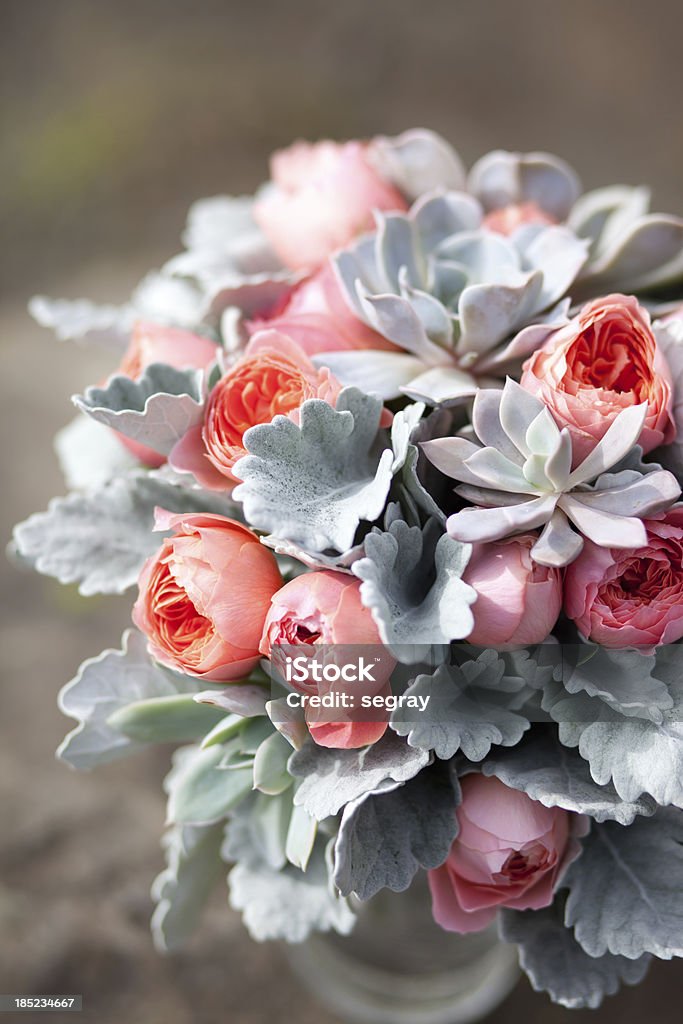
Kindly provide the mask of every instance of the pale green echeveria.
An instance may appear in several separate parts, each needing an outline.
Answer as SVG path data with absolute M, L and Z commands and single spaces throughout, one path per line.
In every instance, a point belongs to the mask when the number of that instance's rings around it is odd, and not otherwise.
M 564 227 L 525 224 L 508 238 L 482 228 L 483 209 L 477 200 L 463 192 L 432 193 L 419 198 L 408 213 L 377 214 L 377 230 L 365 236 L 333 258 L 344 296 L 357 316 L 400 348 L 400 352 L 371 351 L 326 353 L 318 358 L 344 383 L 353 383 L 388 400 L 403 393 L 432 404 L 452 403 L 473 395 L 480 386 L 490 385 L 543 342 L 550 325 L 565 323 L 566 305 L 558 305 L 585 260 L 587 245 Z
M 428 129 L 409 129 L 396 137 L 377 136 L 368 146 L 367 157 L 383 177 L 391 181 L 410 203 L 424 194 L 434 189 L 461 190 L 465 188 L 465 168 L 459 156 L 448 142 L 436 133 Z
M 632 468 L 608 473 L 636 444 L 646 416 L 647 403 L 622 410 L 601 440 L 582 462 L 572 470 L 572 440 L 567 428 L 560 430 L 544 404 L 508 378 L 503 390 L 481 389 L 473 400 L 473 428 L 479 443 L 458 436 L 424 442 L 421 446 L 432 463 L 448 476 L 461 482 L 455 491 L 474 505 L 449 517 L 446 530 L 454 539 L 469 543 L 493 541 L 528 530 L 544 527 L 530 554 L 539 564 L 560 567 L 573 561 L 582 550 L 584 536 L 599 546 L 630 549 L 645 546 L 648 537 L 642 519 L 666 510 L 682 492 L 673 474 L 660 469 L 644 474 Z
M 581 191 L 580 181 L 574 170 L 564 161 L 553 155 L 541 152 L 518 153 L 497 150 L 487 154 L 474 164 L 468 176 L 467 190 L 479 200 L 487 213 L 510 206 L 523 206 L 530 204 L 558 223 L 566 220 Z
M 615 291 L 626 293 L 655 292 L 664 288 L 683 287 L 683 219 L 676 216 L 649 212 L 650 192 L 648 188 L 616 185 L 598 189 L 584 194 L 576 203 L 568 219 L 568 226 L 580 237 L 589 242 L 589 257 L 580 274 L 572 296 L 581 300 Z
M 573 169 L 558 157 L 544 153 L 517 153 L 495 151 L 481 158 L 471 169 L 467 183 L 467 190 L 480 201 L 487 213 L 515 206 L 536 208 L 558 223 L 564 223 L 589 244 L 589 256 L 572 291 L 572 299 L 584 300 L 612 291 L 625 293 L 651 292 L 683 283 L 683 219 L 674 216 L 649 212 L 651 194 L 649 188 L 618 185 L 604 187 L 581 194 L 580 181 Z

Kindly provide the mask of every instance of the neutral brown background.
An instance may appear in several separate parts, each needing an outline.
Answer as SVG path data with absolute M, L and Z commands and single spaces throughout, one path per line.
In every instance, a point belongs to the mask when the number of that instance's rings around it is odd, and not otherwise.
M 0 4 L 0 65 L 3 139 L 0 154 L 1 533 L 63 489 L 49 445 L 52 433 L 71 416 L 68 395 L 112 369 L 104 354 L 57 342 L 31 324 L 23 309 L 31 292 L 122 300 L 144 271 L 175 251 L 186 207 L 195 196 L 252 189 L 264 177 L 268 152 L 296 136 L 364 136 L 424 124 L 446 133 L 469 163 L 488 148 L 545 148 L 571 159 L 589 186 L 615 181 L 652 184 L 658 208 L 683 211 L 683 136 L 681 124 L 683 9 L 675 0 L 447 0 L 373 0 L 252 2 L 169 0 L 3 0 Z M 130 610 L 128 600 L 84 600 L 46 579 L 20 573 L 2 562 L 0 750 L 0 992 L 83 992 L 87 1021 L 183 1024 L 322 1022 L 329 1020 L 290 978 L 278 948 L 252 944 L 219 890 L 205 925 L 185 953 L 163 960 L 152 951 L 148 935 L 149 883 L 162 864 L 157 841 L 163 824 L 162 780 L 167 754 L 159 751 L 83 776 L 53 762 L 52 752 L 67 728 L 54 703 L 57 691 L 83 658 L 117 642 Z M 521 985 L 491 1021 L 680 1021 L 680 966 L 658 964 L 645 985 L 606 1002 L 598 1014 L 569 1014 Z

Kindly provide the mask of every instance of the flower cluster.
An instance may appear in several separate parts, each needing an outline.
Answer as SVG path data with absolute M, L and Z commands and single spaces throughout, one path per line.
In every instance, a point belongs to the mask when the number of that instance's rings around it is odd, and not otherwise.
M 350 931 L 357 906 L 385 886 L 401 892 L 421 869 L 428 872 L 436 923 L 467 934 L 497 923 L 535 985 L 566 1006 L 596 1006 L 620 984 L 640 981 L 651 958 L 683 955 L 683 514 L 683 220 L 649 212 L 645 189 L 614 187 L 584 193 L 573 169 L 550 154 L 491 152 L 467 172 L 450 144 L 430 131 L 414 129 L 396 138 L 295 144 L 271 158 L 271 178 L 252 198 L 203 200 L 191 210 L 184 251 L 144 280 L 123 308 L 35 298 L 30 310 L 61 336 L 113 342 L 121 356 L 109 380 L 75 397 L 79 418 L 59 433 L 57 449 L 71 493 L 16 528 L 14 546 L 23 561 L 90 594 L 138 590 L 123 647 L 85 662 L 59 702 L 78 723 L 59 749 L 63 760 L 87 768 L 156 741 L 180 743 L 168 780 L 167 867 L 155 882 L 154 938 L 161 949 L 179 944 L 194 919 L 209 875 L 227 860 L 231 900 L 254 937 L 302 941 L 314 928 Z

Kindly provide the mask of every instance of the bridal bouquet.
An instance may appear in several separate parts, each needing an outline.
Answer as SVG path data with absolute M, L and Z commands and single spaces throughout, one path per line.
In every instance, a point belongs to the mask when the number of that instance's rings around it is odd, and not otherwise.
M 358 906 L 384 888 L 404 892 L 419 871 L 427 871 L 435 921 L 446 930 L 469 934 L 496 923 L 536 987 L 567 1007 L 597 1007 L 603 996 L 643 978 L 650 959 L 683 956 L 683 368 L 683 220 L 650 212 L 647 189 L 615 185 L 584 193 L 572 168 L 548 154 L 489 153 L 466 173 L 454 149 L 429 130 L 365 141 L 297 143 L 273 156 L 270 180 L 251 197 L 205 199 L 191 209 L 182 253 L 143 281 L 123 308 L 35 297 L 31 314 L 60 337 L 107 344 L 114 350 L 112 375 L 74 398 L 79 417 L 57 435 L 56 446 L 70 493 L 15 528 L 16 557 L 86 594 L 133 592 L 132 624 L 120 647 L 88 660 L 59 696 L 60 708 L 77 722 L 58 752 L 74 768 L 89 768 L 158 742 L 177 745 L 165 786 L 168 797 L 167 865 L 154 884 L 153 932 L 159 948 L 174 948 L 189 931 L 216 879 L 227 871 L 230 898 L 254 938 L 302 941 L 314 930 L 351 931 Z

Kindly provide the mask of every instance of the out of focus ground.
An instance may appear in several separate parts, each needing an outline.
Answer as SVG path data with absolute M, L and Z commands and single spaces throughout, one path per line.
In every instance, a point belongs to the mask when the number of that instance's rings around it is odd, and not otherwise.
M 31 323 L 23 309 L 31 291 L 121 301 L 143 272 L 175 251 L 185 208 L 198 195 L 249 189 L 264 177 L 267 152 L 294 137 L 369 135 L 423 123 L 446 133 L 469 162 L 491 147 L 545 148 L 571 158 L 590 186 L 613 180 L 653 183 L 660 208 L 683 210 L 683 135 L 680 130 L 682 8 L 672 0 L 628 3 L 612 0 L 548 4 L 538 0 L 415 3 L 402 0 L 264 3 L 105 0 L 3 0 L 0 11 L 3 142 L 0 151 L 0 298 L 0 538 L 7 540 L 11 526 L 63 490 L 49 440 L 71 415 L 68 396 L 112 369 L 105 354 L 58 343 Z M 185 952 L 163 959 L 153 951 L 148 933 L 149 883 L 162 864 L 158 843 L 164 810 L 161 788 L 167 754 L 158 751 L 81 776 L 54 762 L 53 751 L 69 726 L 55 707 L 56 692 L 84 658 L 116 644 L 130 612 L 128 600 L 86 600 L 50 581 L 0 563 L 0 992 L 84 993 L 84 1019 L 99 1024 L 285 1024 L 324 1024 L 329 1019 L 291 978 L 279 948 L 252 944 L 219 889 L 201 930 Z M 607 1001 L 597 1014 L 571 1013 L 551 1006 L 522 982 L 491 1022 L 679 1022 L 680 966 L 658 965 L 644 985 Z M 27 1013 L 16 1020 L 44 1022 L 45 1016 Z

